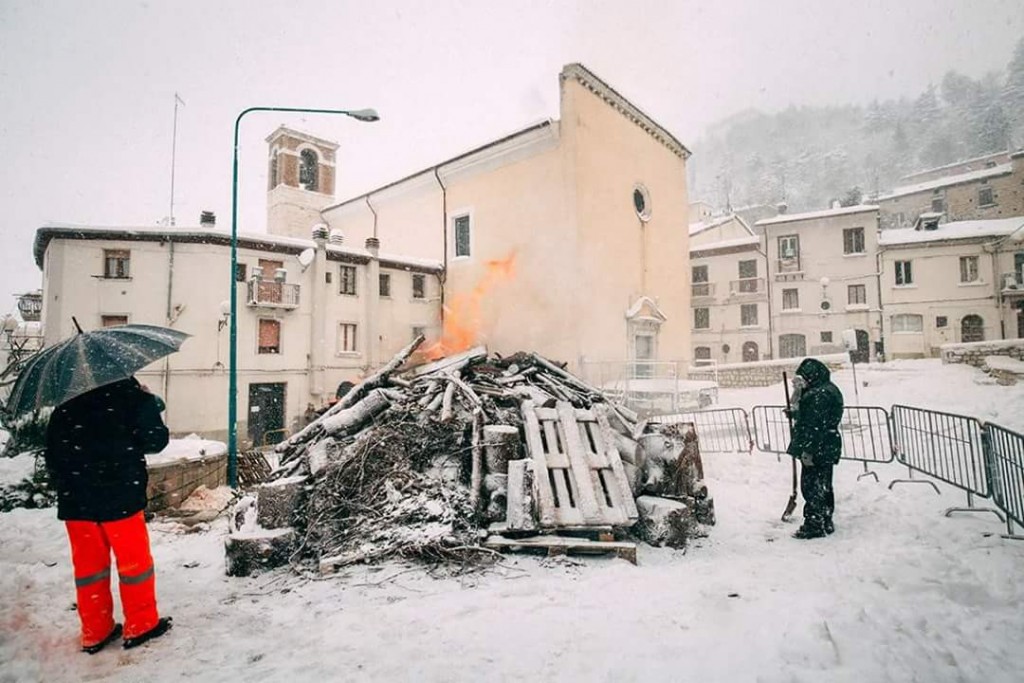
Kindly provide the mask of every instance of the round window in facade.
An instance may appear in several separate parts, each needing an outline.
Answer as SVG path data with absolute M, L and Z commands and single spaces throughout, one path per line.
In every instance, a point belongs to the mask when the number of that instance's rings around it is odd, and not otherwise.
M 634 188 L 633 193 L 633 204 L 635 212 L 640 219 L 645 222 L 649 220 L 651 215 L 651 202 L 649 192 L 645 186 L 641 184 L 637 184 Z

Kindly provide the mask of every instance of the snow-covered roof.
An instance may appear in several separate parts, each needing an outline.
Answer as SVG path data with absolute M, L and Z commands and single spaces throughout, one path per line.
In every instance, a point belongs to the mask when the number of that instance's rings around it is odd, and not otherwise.
M 754 225 L 761 226 L 788 223 L 799 221 L 833 217 L 853 214 L 874 211 L 880 208 L 876 205 L 859 205 L 855 206 L 845 207 L 818 211 L 793 214 L 783 214 L 776 217 L 757 221 Z
M 691 244 L 690 248 L 690 252 L 706 251 L 729 248 L 748 245 L 758 245 L 760 242 L 760 237 L 756 235 L 752 235 L 742 237 L 701 244 Z
M 980 180 L 1012 173 L 1013 168 L 1012 163 L 1007 163 L 980 170 L 936 179 L 915 184 L 895 188 L 892 192 L 879 196 L 877 200 L 882 201 L 968 182 Z
M 951 222 L 940 225 L 934 230 L 919 230 L 908 228 L 882 230 L 879 235 L 879 244 L 884 246 L 991 237 L 1002 237 L 1024 228 L 1024 217 L 1015 217 L 1011 218 Z
M 71 239 L 174 240 L 209 243 L 223 246 L 230 245 L 231 237 L 230 230 L 217 227 L 197 226 L 98 226 L 51 222 L 36 231 L 34 253 L 37 265 L 41 268 L 46 248 L 51 238 L 58 237 Z M 237 238 L 240 247 L 260 249 L 262 245 L 281 247 L 296 251 L 301 251 L 316 246 L 313 240 L 265 233 L 239 232 Z M 441 270 L 444 266 L 437 261 L 380 252 L 379 260 L 401 266 L 408 266 L 428 270 Z M 327 243 L 326 253 L 352 257 L 363 262 L 370 259 L 370 253 L 363 247 Z
M 689 235 L 693 236 L 710 229 L 724 225 L 734 220 L 738 222 L 744 230 L 751 234 L 753 234 L 746 222 L 739 216 L 734 213 L 708 220 L 689 224 Z

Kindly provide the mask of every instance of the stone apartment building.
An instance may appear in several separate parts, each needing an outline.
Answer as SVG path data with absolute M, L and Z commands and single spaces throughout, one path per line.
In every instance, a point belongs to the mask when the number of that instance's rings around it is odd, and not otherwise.
M 757 222 L 757 228 L 763 232 L 764 250 L 766 254 L 774 354 L 775 358 L 785 358 L 843 352 L 841 333 L 849 328 L 856 331 L 856 355 L 863 361 L 874 358 L 881 346 L 881 315 L 876 272 L 879 206 L 862 205 L 815 212 L 784 214 Z
M 887 229 L 913 226 L 922 215 L 938 215 L 946 222 L 1000 218 L 1024 215 L 1024 149 L 1011 153 L 1002 153 L 926 171 L 910 176 L 911 182 L 878 197 L 874 201 L 880 208 L 882 228 Z
M 892 358 L 938 356 L 941 344 L 1024 337 L 1024 215 L 1012 218 L 941 223 L 936 220 L 922 222 L 915 228 L 883 231 L 879 236 L 880 272 L 887 355 Z
M 722 363 L 749 362 L 772 357 L 772 343 L 770 329 L 771 313 L 767 291 L 766 263 L 760 240 L 741 217 L 731 214 L 726 216 L 690 224 L 690 290 L 693 315 L 692 358 L 696 366 L 707 360 L 715 360 Z

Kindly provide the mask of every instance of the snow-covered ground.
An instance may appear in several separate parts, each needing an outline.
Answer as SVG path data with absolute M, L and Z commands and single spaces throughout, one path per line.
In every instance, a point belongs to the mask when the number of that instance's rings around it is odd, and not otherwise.
M 790 466 L 770 454 L 706 456 L 705 467 L 719 521 L 708 537 L 686 552 L 641 547 L 638 567 L 616 559 L 557 560 L 510 555 L 494 570 L 461 578 L 434 579 L 419 569 L 395 564 L 355 568 L 329 580 L 305 581 L 281 571 L 241 580 L 223 576 L 224 519 L 196 534 L 168 521 L 151 524 L 161 609 L 176 619 L 170 634 L 132 652 L 114 648 L 92 657 L 78 653 L 68 544 L 52 510 L 11 512 L 0 516 L 0 681 L 258 681 L 369 680 L 862 681 L 1020 681 L 1024 665 L 1024 543 L 1000 539 L 1003 527 L 992 515 L 941 516 L 946 507 L 963 502 L 963 493 L 944 487 L 941 497 L 925 486 L 887 488 L 888 481 L 906 472 L 895 464 L 876 468 L 883 481 L 857 480 L 859 465 L 844 462 L 837 470 L 837 533 L 826 539 L 800 542 L 789 537 L 795 526 L 778 521 L 789 495 Z M 861 405 L 909 404 L 972 415 L 1024 431 L 1024 386 L 996 387 L 977 369 L 928 361 L 905 361 L 857 370 Z M 781 385 L 764 389 L 722 390 L 722 405 L 779 404 Z M 851 372 L 845 369 L 836 379 L 853 404 Z

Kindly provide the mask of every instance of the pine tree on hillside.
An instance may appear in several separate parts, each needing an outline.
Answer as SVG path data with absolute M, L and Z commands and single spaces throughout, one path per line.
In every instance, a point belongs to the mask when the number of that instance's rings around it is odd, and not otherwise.
M 1018 147 L 1024 146 L 1024 38 L 1021 38 L 1018 42 L 1006 70 L 1006 78 L 1001 97 L 1003 109 L 1009 120 L 1013 137 L 1013 144 Z

